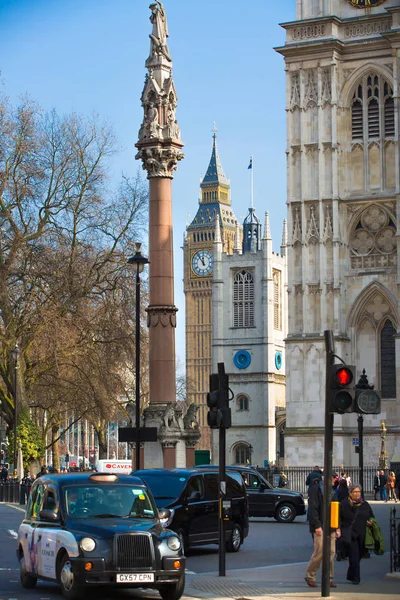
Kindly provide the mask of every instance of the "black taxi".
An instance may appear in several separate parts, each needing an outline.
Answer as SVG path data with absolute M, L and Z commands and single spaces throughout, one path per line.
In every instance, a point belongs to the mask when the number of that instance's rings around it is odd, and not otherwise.
M 185 561 L 179 537 L 172 531 L 163 527 L 161 521 L 169 518 L 171 511 L 157 509 L 150 491 L 145 483 L 139 477 L 106 473 L 72 473 L 44 476 L 36 480 L 32 487 L 24 519 L 19 528 L 17 554 L 20 566 L 20 578 L 23 588 L 33 588 L 39 579 L 58 581 L 64 596 L 70 600 L 81 597 L 86 589 L 100 586 L 112 586 L 116 588 L 130 588 L 141 587 L 157 589 L 163 600 L 178 600 L 183 594 L 185 582 Z

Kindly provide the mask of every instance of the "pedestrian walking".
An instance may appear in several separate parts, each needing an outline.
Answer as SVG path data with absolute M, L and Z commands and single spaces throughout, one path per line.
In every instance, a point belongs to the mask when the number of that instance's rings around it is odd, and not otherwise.
M 310 531 L 313 536 L 314 544 L 314 550 L 307 568 L 305 579 L 308 586 L 313 587 L 317 587 L 316 579 L 316 575 L 321 565 L 323 552 L 323 496 L 324 488 L 320 478 L 316 476 L 311 482 L 309 487 L 308 494 L 309 520 Z M 337 586 L 333 581 L 334 569 L 335 539 L 340 535 L 340 531 L 331 530 L 330 557 L 330 588 L 336 588 Z
M 394 472 L 393 471 L 389 473 L 387 480 L 386 488 L 387 492 L 387 497 L 388 501 L 393 499 L 397 504 L 396 487 L 396 477 Z
M 362 493 L 361 486 L 356 484 L 351 486 L 349 490 L 349 497 L 340 503 L 340 521 L 341 545 L 346 548 L 349 558 L 349 567 L 347 573 L 347 579 L 356 585 L 360 583 L 360 561 L 364 552 L 365 539 L 367 526 L 372 526 L 371 520 L 374 516 L 371 506 L 366 501 L 362 499 Z
M 374 500 L 376 501 L 377 499 L 377 495 L 380 489 L 380 478 L 379 480 L 380 471 L 378 470 L 375 475 L 374 478 L 373 488 L 374 490 Z
M 380 500 L 386 502 L 387 500 L 387 494 L 386 490 L 387 478 L 384 472 L 384 470 L 380 470 L 379 475 L 379 482 Z
M 313 470 L 308 475 L 306 481 L 306 485 L 307 487 L 311 485 L 315 479 L 319 479 L 321 482 L 322 478 L 322 472 L 318 465 L 316 465 Z

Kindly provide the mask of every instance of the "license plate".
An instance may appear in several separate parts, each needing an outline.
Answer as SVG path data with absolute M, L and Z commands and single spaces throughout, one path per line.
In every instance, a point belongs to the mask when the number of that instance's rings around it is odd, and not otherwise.
M 129 573 L 125 574 L 119 573 L 121 574 L 116 574 L 116 583 L 141 583 L 154 582 L 154 573 Z

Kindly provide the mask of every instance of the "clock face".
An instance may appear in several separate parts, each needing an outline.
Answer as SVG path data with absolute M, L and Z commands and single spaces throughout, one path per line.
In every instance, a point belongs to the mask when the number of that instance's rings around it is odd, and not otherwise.
M 374 7 L 383 4 L 384 1 L 385 3 L 385 0 L 347 0 L 348 3 L 357 8 L 365 8 Z
M 206 276 L 210 274 L 213 269 L 213 254 L 208 250 L 204 249 L 198 251 L 193 255 L 192 260 L 192 268 L 195 274 L 199 276 Z

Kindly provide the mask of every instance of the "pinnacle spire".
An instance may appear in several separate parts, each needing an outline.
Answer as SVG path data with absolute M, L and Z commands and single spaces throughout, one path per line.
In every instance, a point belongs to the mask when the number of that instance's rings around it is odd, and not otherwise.
M 235 236 L 234 247 L 234 251 L 239 252 L 240 252 L 242 248 L 241 249 L 240 230 L 239 223 L 237 220 L 236 223 Z
M 206 173 L 203 179 L 202 184 L 228 184 L 228 181 L 223 171 L 222 165 L 219 157 L 216 140 L 216 132 L 217 130 L 214 123 L 213 132 L 213 145 L 212 152 L 208 168 Z
M 288 242 L 287 223 L 286 219 L 284 219 L 283 223 L 282 242 L 282 247 L 286 247 Z
M 269 240 L 272 239 L 271 236 L 270 226 L 269 215 L 268 211 L 266 211 L 265 214 L 264 231 L 264 235 L 263 239 Z
M 220 243 L 222 242 L 221 238 L 220 221 L 218 213 L 216 216 L 215 223 L 215 243 Z

